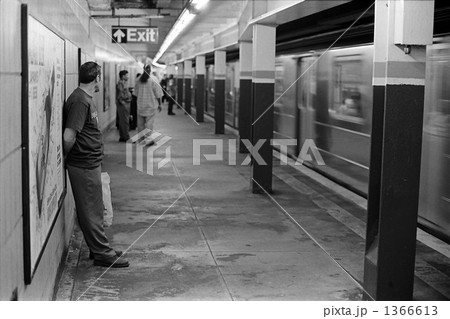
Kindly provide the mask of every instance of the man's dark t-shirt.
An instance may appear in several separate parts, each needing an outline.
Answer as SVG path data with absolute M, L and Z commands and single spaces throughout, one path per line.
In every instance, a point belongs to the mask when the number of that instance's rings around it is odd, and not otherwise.
M 103 147 L 102 134 L 98 127 L 97 109 L 91 96 L 78 87 L 70 96 L 66 102 L 64 111 L 65 117 L 65 128 L 71 128 L 77 132 L 76 141 L 68 155 L 66 161 L 67 164 L 74 167 L 92 169 L 98 167 L 101 163 L 103 156 Z

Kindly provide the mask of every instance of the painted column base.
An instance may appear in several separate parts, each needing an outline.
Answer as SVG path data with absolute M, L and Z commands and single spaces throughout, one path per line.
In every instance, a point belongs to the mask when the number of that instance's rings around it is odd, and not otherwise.
M 191 79 L 189 78 L 185 78 L 184 81 L 184 103 L 185 111 L 189 114 L 191 114 L 191 103 L 192 99 L 191 94 L 192 96 L 191 85 Z
M 204 122 L 204 118 L 205 98 L 205 75 L 201 74 L 198 74 L 196 80 L 196 94 L 195 98 L 196 104 L 196 121 L 200 123 L 200 122 Z
M 178 78 L 177 81 L 177 100 L 176 100 L 178 105 L 176 106 L 179 108 L 183 106 L 183 78 Z
M 240 82 L 239 110 L 239 121 L 238 125 L 239 129 L 239 136 L 240 140 L 239 145 L 239 153 L 247 153 L 249 152 L 246 146 L 242 142 L 242 140 L 251 140 L 251 128 L 252 120 L 251 122 L 252 94 L 252 79 L 241 79 Z
M 364 267 L 364 286 L 369 295 L 364 298 L 378 300 L 412 300 L 413 296 L 417 222 L 420 181 L 420 171 L 423 115 L 424 87 L 416 85 L 389 85 L 374 87 L 373 119 L 370 172 L 368 213 L 365 260 Z
M 252 189 L 253 193 L 272 193 L 273 149 L 271 145 L 271 141 L 273 137 L 273 132 L 274 110 L 273 106 L 274 96 L 274 83 L 256 83 L 252 82 L 252 92 L 253 100 L 251 113 L 253 124 L 251 132 L 251 136 L 252 144 L 255 145 L 261 140 L 265 140 L 258 152 L 264 161 L 264 163 L 260 163 L 253 157 L 252 176 Z
M 225 132 L 225 80 L 217 80 L 216 78 L 215 83 L 215 119 L 215 134 L 224 134 Z

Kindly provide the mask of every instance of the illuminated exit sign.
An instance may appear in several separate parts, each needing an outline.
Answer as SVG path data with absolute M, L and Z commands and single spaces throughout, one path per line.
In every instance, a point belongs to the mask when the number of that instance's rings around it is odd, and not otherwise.
M 158 44 L 158 28 L 133 27 L 112 26 L 112 43 L 151 43 Z

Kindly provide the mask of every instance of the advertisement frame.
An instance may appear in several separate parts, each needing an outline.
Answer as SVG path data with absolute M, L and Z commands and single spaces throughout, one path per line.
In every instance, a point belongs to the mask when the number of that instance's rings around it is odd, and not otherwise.
M 21 50 L 22 66 L 22 95 L 21 99 L 22 119 L 22 187 L 23 221 L 23 232 L 24 248 L 23 252 L 24 262 L 24 280 L 26 285 L 30 284 L 41 260 L 46 247 L 64 203 L 64 199 L 67 192 L 67 183 L 65 171 L 64 159 L 62 155 L 63 139 L 62 133 L 63 119 L 62 110 L 65 97 L 65 39 L 49 28 L 38 19 L 28 13 L 28 8 L 26 4 L 21 4 L 21 40 L 22 46 Z M 43 240 L 38 245 L 38 249 L 33 250 L 37 241 L 36 236 L 33 237 L 32 208 L 32 181 L 30 174 L 32 167 L 37 171 L 31 162 L 32 158 L 30 151 L 32 147 L 40 148 L 30 143 L 30 136 L 32 121 L 30 117 L 30 78 L 29 74 L 30 68 L 30 44 L 29 23 L 31 17 L 51 33 L 61 40 L 62 53 L 60 65 L 60 76 L 61 86 L 56 90 L 60 90 L 61 104 L 59 112 L 60 115 L 58 123 L 52 125 L 54 128 L 59 126 L 62 134 L 54 140 L 60 139 L 60 156 L 61 176 L 62 180 L 60 185 L 61 193 L 58 192 L 58 183 L 54 183 L 54 187 L 56 195 L 53 196 L 56 200 L 51 218 L 45 226 L 48 228 L 44 229 Z M 43 170 L 46 177 L 49 170 L 47 163 L 48 158 L 47 156 Z M 51 140 L 51 134 L 52 130 L 48 128 L 48 140 Z M 37 189 L 41 182 L 36 178 L 35 185 Z M 53 110 L 53 97 L 54 93 L 52 90 L 51 101 L 51 107 Z M 50 123 L 55 120 L 55 116 L 49 115 Z M 39 218 L 41 218 L 41 206 L 39 206 Z M 56 171 L 54 179 L 58 179 L 58 173 Z M 43 183 L 48 187 L 46 178 Z M 58 74 L 52 74 L 56 79 Z M 47 141 L 47 145 L 52 144 Z M 40 193 L 44 194 L 44 190 Z M 37 226 L 35 230 L 39 230 Z M 52 88 L 54 91 L 54 84 Z

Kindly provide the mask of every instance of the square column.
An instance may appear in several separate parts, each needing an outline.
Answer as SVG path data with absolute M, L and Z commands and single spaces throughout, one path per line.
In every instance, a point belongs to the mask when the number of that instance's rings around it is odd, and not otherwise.
M 214 51 L 214 60 L 215 82 L 215 134 L 224 134 L 225 128 L 225 90 L 226 68 L 226 51 Z
M 166 74 L 168 75 L 172 75 L 176 76 L 176 70 L 175 65 L 171 64 L 173 65 L 168 65 L 167 69 L 166 70 Z
M 275 64 L 275 46 L 276 28 L 272 26 L 261 25 L 255 24 L 253 28 L 252 67 L 252 102 L 251 115 L 252 123 L 251 136 L 253 145 L 260 145 L 258 152 L 263 161 L 259 161 L 254 157 L 252 170 L 252 189 L 253 193 L 257 193 L 272 192 L 272 181 L 273 151 L 271 143 L 273 136 L 274 106 Z
M 183 106 L 183 94 L 184 74 L 184 63 L 178 63 L 178 67 L 177 86 L 177 101 L 178 107 Z
M 375 24 L 373 78 L 373 107 L 369 185 L 367 230 L 366 235 L 366 248 L 364 264 L 364 287 L 367 293 L 364 297 L 368 299 L 381 300 L 412 300 L 413 294 L 418 209 L 422 136 L 426 59 L 426 44 L 432 44 L 432 31 L 434 11 L 434 1 L 377 0 L 375 4 Z
M 240 77 L 239 112 L 238 120 L 239 132 L 239 153 L 248 153 L 247 147 L 243 144 L 242 140 L 251 140 L 251 127 L 252 121 L 251 117 L 252 99 L 252 42 L 239 42 L 239 67 Z
M 192 61 L 190 60 L 185 60 L 184 63 L 184 102 L 185 112 L 189 114 L 191 114 L 191 91 L 192 71 Z
M 196 122 L 204 122 L 204 118 L 205 96 L 205 76 L 206 72 L 205 61 L 205 55 L 196 56 L 196 91 L 195 95 L 196 107 Z

